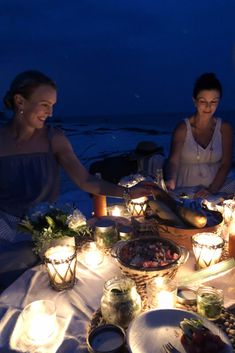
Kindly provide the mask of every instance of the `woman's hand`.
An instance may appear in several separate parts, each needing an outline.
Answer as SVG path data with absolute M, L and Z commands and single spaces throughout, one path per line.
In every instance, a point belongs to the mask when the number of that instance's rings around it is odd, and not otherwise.
M 139 197 L 155 195 L 156 193 L 156 188 L 158 188 L 154 182 L 147 182 L 143 181 L 130 188 L 129 187 L 129 192 L 131 199 L 139 198 Z
M 171 180 L 165 181 L 165 183 L 167 190 L 170 190 L 171 191 L 175 189 L 176 185 L 175 181 L 173 179 L 169 179 Z
M 203 188 L 201 189 L 195 193 L 193 198 L 205 198 L 209 195 L 211 195 L 211 193 L 207 188 Z

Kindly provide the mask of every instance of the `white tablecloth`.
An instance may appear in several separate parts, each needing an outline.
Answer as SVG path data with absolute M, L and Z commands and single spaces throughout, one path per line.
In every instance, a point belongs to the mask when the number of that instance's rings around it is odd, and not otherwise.
M 30 349 L 30 353 L 68 353 L 87 352 L 86 347 L 86 334 L 93 312 L 99 308 L 105 280 L 121 273 L 113 258 L 106 256 L 102 265 L 98 268 L 94 270 L 88 269 L 82 262 L 78 261 L 77 270 L 77 281 L 74 287 L 70 290 L 59 292 L 52 289 L 49 284 L 47 274 L 43 265 L 41 265 L 27 271 L 0 295 L 0 353 L 15 352 L 10 347 L 10 339 L 17 321 L 22 310 L 25 306 L 33 301 L 43 299 L 52 299 L 56 304 L 58 321 L 60 329 L 60 335 L 54 345 L 47 350 L 45 347 L 40 350 L 36 350 Z M 212 286 L 216 281 L 216 286 L 224 289 L 225 293 L 225 300 L 229 306 L 235 299 L 235 270 L 233 269 L 227 274 L 211 282 Z M 187 263 L 180 268 L 177 277 L 179 278 L 186 275 L 190 277 L 193 271 L 194 263 L 194 259 L 192 253 Z

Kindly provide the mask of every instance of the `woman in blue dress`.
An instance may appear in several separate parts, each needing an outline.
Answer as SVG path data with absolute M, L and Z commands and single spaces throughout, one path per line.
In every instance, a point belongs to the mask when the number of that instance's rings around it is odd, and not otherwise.
M 7 285 L 4 281 L 4 273 L 8 272 L 8 279 L 15 276 L 9 276 L 10 271 L 13 275 L 35 264 L 37 260 L 32 251 L 30 237 L 17 231 L 17 226 L 21 218 L 29 208 L 41 202 L 55 201 L 59 193 L 59 181 L 60 167 L 62 167 L 77 186 L 92 194 L 102 194 L 117 197 L 123 197 L 127 192 L 125 188 L 96 178 L 91 176 L 76 156 L 70 143 L 62 131 L 44 125 L 48 118 L 52 116 L 57 97 L 57 91 L 55 82 L 39 71 L 26 71 L 16 76 L 12 82 L 4 98 L 5 107 L 13 112 L 11 120 L 1 127 L 0 132 L 0 284 Z M 128 192 L 131 198 L 135 198 L 151 194 L 153 190 L 153 185 L 145 183 L 131 188 Z

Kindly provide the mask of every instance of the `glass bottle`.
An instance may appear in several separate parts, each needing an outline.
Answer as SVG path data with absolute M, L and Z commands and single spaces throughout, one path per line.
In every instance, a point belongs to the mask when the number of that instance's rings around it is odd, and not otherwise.
M 216 320 L 220 317 L 223 305 L 223 291 L 219 289 L 212 287 L 206 286 L 202 286 L 198 288 L 197 295 L 197 310 L 198 314 L 208 319 L 209 320 Z
M 155 182 L 158 186 L 160 188 L 165 191 L 167 191 L 167 190 L 163 176 L 163 171 L 161 168 L 156 170 Z
M 122 276 L 120 277 L 115 277 L 105 282 L 103 295 L 101 301 L 101 312 L 103 317 L 106 322 L 112 324 L 120 326 L 123 328 L 127 328 L 129 324 L 136 316 L 140 314 L 141 310 L 141 300 L 140 296 L 137 292 L 136 288 L 135 283 L 132 279 Z

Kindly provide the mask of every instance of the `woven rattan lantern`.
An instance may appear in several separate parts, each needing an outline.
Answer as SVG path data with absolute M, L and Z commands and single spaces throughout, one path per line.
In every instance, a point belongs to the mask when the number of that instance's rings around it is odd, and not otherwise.
M 44 257 L 44 261 L 46 266 L 49 277 L 50 283 L 53 289 L 60 291 L 61 290 L 72 288 L 75 282 L 77 257 L 76 256 L 76 248 L 73 246 L 63 245 L 65 246 L 57 246 L 49 248 L 45 253 Z

